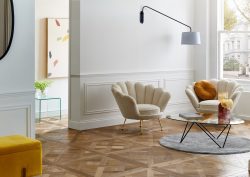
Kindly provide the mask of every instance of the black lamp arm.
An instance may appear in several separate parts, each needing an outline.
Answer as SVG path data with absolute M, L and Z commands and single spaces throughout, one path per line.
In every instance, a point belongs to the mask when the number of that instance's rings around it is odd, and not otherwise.
M 162 13 L 162 12 L 156 10 L 148 6 L 143 6 L 141 13 L 142 11 L 143 13 L 144 8 L 147 8 L 152 10 L 166 17 L 171 19 L 172 20 L 181 24 L 189 28 L 191 33 L 192 29 L 189 25 L 185 24 L 182 22 L 171 17 L 167 15 Z

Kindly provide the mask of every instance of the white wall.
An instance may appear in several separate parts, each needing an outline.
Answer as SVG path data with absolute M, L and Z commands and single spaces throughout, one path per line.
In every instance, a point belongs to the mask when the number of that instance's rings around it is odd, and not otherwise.
M 81 27 L 82 31 L 81 36 L 81 73 L 98 73 L 121 72 L 146 71 L 154 71 L 174 69 L 188 69 L 193 68 L 192 51 L 190 47 L 180 45 L 181 35 L 181 31 L 188 31 L 188 28 L 166 18 L 145 8 L 145 22 L 143 25 L 139 23 L 139 12 L 142 5 L 150 5 L 156 9 L 165 13 L 188 24 L 193 25 L 193 0 L 175 1 L 174 2 L 163 0 L 151 1 L 115 0 L 102 1 L 92 0 L 83 0 L 81 3 Z
M 197 46 L 196 47 L 194 51 L 194 56 L 195 80 L 198 80 L 207 79 L 209 74 L 209 63 L 210 59 L 209 58 L 210 54 L 209 49 L 209 40 L 210 42 L 209 33 L 209 20 L 210 14 L 209 9 L 210 11 L 209 4 L 209 0 L 195 0 L 195 14 L 194 18 L 195 22 L 195 28 L 200 32 L 201 36 L 201 45 Z
M 35 61 L 36 65 L 35 80 L 42 80 L 47 78 L 47 43 L 46 28 L 46 18 L 69 18 L 69 0 L 36 0 L 35 3 L 36 8 L 35 21 L 35 29 L 36 41 L 35 48 L 36 54 Z M 53 81 L 52 85 L 48 89 L 48 95 L 54 97 L 62 97 L 62 106 L 63 114 L 68 114 L 68 78 L 57 78 L 55 79 L 50 79 Z M 47 103 L 45 101 L 42 107 L 42 113 L 43 111 L 42 117 L 52 116 L 58 114 L 57 110 L 59 109 L 58 103 L 51 101 Z M 46 111 L 48 107 L 48 112 Z M 35 110 L 38 111 L 38 108 Z
M 172 97 L 166 113 L 167 114 L 190 110 L 191 108 L 184 91 L 186 85 L 194 80 L 193 69 L 193 46 L 180 46 L 181 34 L 182 31 L 188 31 L 188 28 L 181 25 L 145 8 L 145 22 L 143 25 L 139 23 L 139 13 L 142 6 L 147 5 L 152 7 L 186 23 L 193 27 L 194 25 L 194 0 L 180 0 L 172 1 L 160 0 L 156 1 L 112 0 L 101 1 L 95 0 L 71 0 L 70 12 L 71 20 L 71 61 L 70 72 L 71 76 L 70 83 L 70 101 L 71 109 L 69 127 L 79 129 L 85 129 L 122 123 L 122 119 L 110 90 L 112 83 L 125 80 L 140 81 L 153 84 L 160 87 L 164 87 L 171 92 Z
M 14 0 L 15 16 L 15 29 L 13 41 L 12 45 L 9 52 L 5 58 L 0 61 L 0 81 L 1 85 L 0 90 L 0 135 L 19 134 L 34 137 L 35 133 L 34 128 L 34 90 L 33 86 L 34 80 L 34 34 L 34 18 L 35 14 L 34 9 L 34 0 Z

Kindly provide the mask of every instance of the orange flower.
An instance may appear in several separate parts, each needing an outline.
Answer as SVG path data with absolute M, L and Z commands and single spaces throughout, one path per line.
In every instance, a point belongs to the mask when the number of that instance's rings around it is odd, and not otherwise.
M 230 109 L 232 108 L 233 104 L 233 103 L 232 99 L 221 99 L 220 102 L 223 108 Z

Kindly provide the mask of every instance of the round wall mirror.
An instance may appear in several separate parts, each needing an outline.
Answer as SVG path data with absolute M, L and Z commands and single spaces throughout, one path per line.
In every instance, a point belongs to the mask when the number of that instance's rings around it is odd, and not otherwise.
M 12 41 L 14 30 L 14 10 L 13 1 L 11 0 L 0 0 L 0 60 L 4 58 L 4 57 L 8 52 L 10 48 Z

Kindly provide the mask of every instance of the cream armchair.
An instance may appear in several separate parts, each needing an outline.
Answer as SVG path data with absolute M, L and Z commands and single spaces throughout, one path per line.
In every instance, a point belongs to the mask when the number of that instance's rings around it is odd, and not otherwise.
M 221 80 L 214 79 L 210 80 L 207 80 L 214 85 L 217 91 L 217 95 L 215 99 L 213 100 L 199 101 L 199 99 L 195 93 L 194 88 L 195 82 L 187 87 L 186 90 L 185 90 L 188 97 L 196 111 L 202 113 L 214 113 L 218 112 L 218 103 L 219 105 L 218 95 L 222 93 L 228 93 L 228 98 L 232 99 L 234 103 L 233 108 L 232 108 L 233 110 L 238 101 L 240 95 L 243 89 L 242 88 L 236 81 L 230 80 Z
M 117 83 L 112 85 L 112 92 L 122 114 L 125 119 L 122 130 L 123 129 L 126 122 L 126 119 L 131 119 L 140 120 L 140 129 L 142 134 L 142 124 L 143 120 L 156 119 L 158 119 L 161 129 L 162 130 L 160 119 L 162 116 L 165 109 L 170 98 L 170 94 L 162 89 L 163 88 L 155 88 L 151 85 L 144 85 L 140 83 L 124 82 L 119 82 Z

